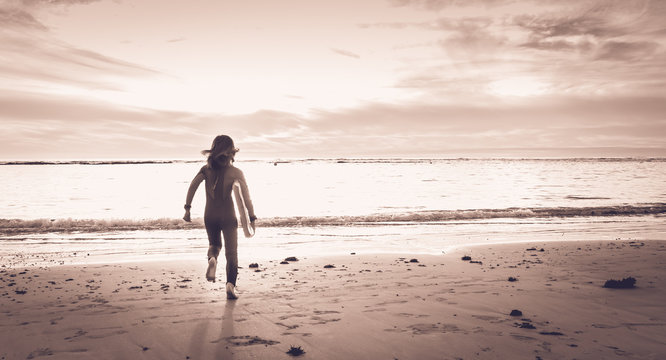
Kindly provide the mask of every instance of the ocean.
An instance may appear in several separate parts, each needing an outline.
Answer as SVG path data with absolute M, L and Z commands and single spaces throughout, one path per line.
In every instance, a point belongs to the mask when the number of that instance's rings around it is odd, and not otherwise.
M 645 240 L 666 238 L 666 159 L 323 159 L 238 161 L 234 164 L 245 173 L 258 219 L 257 236 L 240 241 L 239 252 L 262 258 L 296 254 L 311 256 L 356 252 L 441 253 L 466 244 L 544 240 L 602 240 L 625 239 Z M 203 165 L 203 161 L 120 161 L 0 162 L 0 188 L 4 189 L 0 204 L 0 241 L 3 245 L 0 254 L 2 264 L 70 263 L 100 261 L 130 261 L 139 257 L 204 256 L 207 243 L 202 220 L 205 199 L 202 185 L 192 204 L 193 224 L 181 220 L 186 193 L 191 180 Z

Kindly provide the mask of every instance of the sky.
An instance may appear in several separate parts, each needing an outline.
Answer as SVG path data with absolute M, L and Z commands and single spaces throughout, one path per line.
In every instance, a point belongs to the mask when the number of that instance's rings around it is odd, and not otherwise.
M 0 0 L 0 160 L 146 159 L 196 159 L 218 133 L 231 135 L 240 151 L 237 158 L 454 157 L 666 156 L 666 0 L 562 0 L 558 1 L 470 0 L 234 0 Z

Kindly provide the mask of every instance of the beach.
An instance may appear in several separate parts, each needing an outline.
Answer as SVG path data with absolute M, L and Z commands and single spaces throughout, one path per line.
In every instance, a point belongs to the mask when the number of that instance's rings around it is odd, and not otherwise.
M 240 264 L 238 286 L 239 300 L 226 300 L 223 280 L 212 284 L 204 279 L 205 261 L 177 258 L 116 263 L 99 263 L 34 267 L 3 266 L 0 271 L 0 300 L 2 316 L 0 359 L 128 359 L 288 359 L 297 354 L 286 353 L 293 348 L 305 351 L 298 359 L 657 359 L 666 358 L 666 304 L 666 281 L 663 275 L 666 262 L 666 240 L 619 240 L 607 241 L 531 242 L 460 247 L 442 255 L 348 253 L 331 257 L 294 254 L 298 261 L 286 261 L 282 258 Z M 636 288 L 624 289 L 603 288 L 607 279 L 636 278 Z M 217 279 L 225 274 L 220 266 Z
M 0 187 L 11 189 L 1 201 L 4 210 L 0 223 L 0 359 L 386 359 L 666 359 L 665 329 L 666 195 L 663 190 L 666 167 L 665 159 L 335 159 L 282 162 L 249 161 L 238 164 L 246 174 L 258 218 L 255 237 L 239 239 L 238 301 L 226 300 L 223 256 L 219 261 L 216 284 L 205 280 L 208 241 L 202 218 L 205 203 L 200 190 L 192 203 L 193 223 L 181 220 L 185 190 L 202 164 L 195 162 L 6 164 L 0 167 Z M 603 288 L 607 280 L 636 279 L 634 289 Z

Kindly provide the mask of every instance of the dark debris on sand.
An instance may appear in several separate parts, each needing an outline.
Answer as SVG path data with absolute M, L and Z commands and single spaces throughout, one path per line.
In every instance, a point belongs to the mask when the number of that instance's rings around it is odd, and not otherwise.
M 472 258 L 469 256 L 466 255 L 461 258 L 463 261 L 470 261 Z
M 323 267 L 325 268 L 335 268 L 335 266 L 331 264 L 328 264 Z
M 635 287 L 636 279 L 632 277 L 628 277 L 621 280 L 615 280 L 613 279 L 607 280 L 603 286 L 605 288 L 609 288 L 624 289 L 633 288 Z
M 299 356 L 304 354 L 305 352 L 300 346 L 296 347 L 292 345 L 288 351 L 286 353 L 292 356 Z
M 545 335 L 560 336 L 564 335 L 563 333 L 554 331 L 550 332 L 542 331 L 538 334 Z
M 523 329 L 536 329 L 536 327 L 530 323 L 528 322 L 524 322 L 520 323 L 515 323 L 516 326 Z
M 510 316 L 521 316 L 523 315 L 522 311 L 515 309 L 511 311 Z
M 249 268 L 257 268 L 259 267 L 258 263 L 251 263 L 249 266 Z
M 292 256 L 290 257 L 285 258 L 284 262 L 285 261 L 300 261 L 295 257 Z
M 509 277 L 508 280 L 509 282 L 513 282 L 518 281 L 518 279 L 514 277 Z

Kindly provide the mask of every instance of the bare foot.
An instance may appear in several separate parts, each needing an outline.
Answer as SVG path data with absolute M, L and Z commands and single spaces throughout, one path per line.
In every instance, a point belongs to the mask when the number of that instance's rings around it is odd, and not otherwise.
M 235 291 L 235 287 L 232 283 L 228 282 L 227 281 L 226 286 L 227 299 L 229 299 L 233 300 L 238 299 L 238 296 Z
M 215 282 L 215 275 L 217 263 L 217 261 L 214 257 L 210 257 L 208 261 L 208 267 L 206 273 L 206 279 L 211 282 Z

